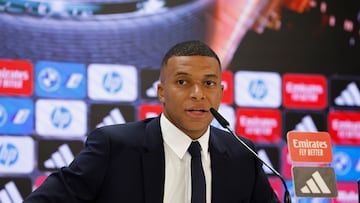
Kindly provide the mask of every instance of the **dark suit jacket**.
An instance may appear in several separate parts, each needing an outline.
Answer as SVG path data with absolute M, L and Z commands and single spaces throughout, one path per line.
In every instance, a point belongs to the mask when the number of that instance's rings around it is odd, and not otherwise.
M 164 151 L 159 117 L 122 125 L 114 125 L 96 129 L 89 134 L 84 148 L 76 157 L 69 167 L 65 167 L 49 176 L 41 186 L 28 196 L 24 203 L 46 203 L 57 202 L 61 203 L 80 202 L 115 203 L 159 203 L 163 202 L 165 172 Z M 275 195 L 269 184 L 260 164 L 238 141 L 225 131 L 211 127 L 209 146 L 211 160 L 212 178 L 212 203 L 269 202 L 277 202 Z M 252 143 L 245 139 L 243 140 L 253 147 Z

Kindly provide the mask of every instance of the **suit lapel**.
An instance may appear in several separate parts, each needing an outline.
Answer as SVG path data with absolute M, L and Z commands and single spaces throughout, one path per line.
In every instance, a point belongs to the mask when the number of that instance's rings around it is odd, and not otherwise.
M 163 202 L 164 190 L 165 168 L 165 158 L 163 144 L 160 127 L 160 121 L 159 116 L 149 122 L 146 128 L 147 135 L 145 137 L 143 147 L 144 145 L 144 151 L 142 159 L 143 165 L 144 186 L 145 196 L 145 203 L 158 203 Z
M 212 203 L 224 203 L 224 197 L 229 196 L 227 189 L 232 184 L 230 179 L 223 177 L 229 167 L 232 167 L 229 161 L 228 162 L 229 157 L 228 150 L 222 139 L 212 130 L 210 136 L 209 147 L 211 159 L 212 177 Z M 220 135 L 221 137 L 225 135 Z

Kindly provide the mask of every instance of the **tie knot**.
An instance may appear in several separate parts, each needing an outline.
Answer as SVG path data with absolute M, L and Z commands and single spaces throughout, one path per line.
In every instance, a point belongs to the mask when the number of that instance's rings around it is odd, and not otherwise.
M 201 147 L 199 142 L 197 141 L 193 141 L 189 147 L 188 150 L 192 157 L 200 157 L 201 155 Z

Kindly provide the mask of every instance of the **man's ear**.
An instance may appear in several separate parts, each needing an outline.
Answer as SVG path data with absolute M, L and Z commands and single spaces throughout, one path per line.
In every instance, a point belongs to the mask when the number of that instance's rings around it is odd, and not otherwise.
M 165 102 L 164 98 L 164 94 L 163 85 L 160 81 L 157 86 L 157 95 L 160 102 L 163 103 Z

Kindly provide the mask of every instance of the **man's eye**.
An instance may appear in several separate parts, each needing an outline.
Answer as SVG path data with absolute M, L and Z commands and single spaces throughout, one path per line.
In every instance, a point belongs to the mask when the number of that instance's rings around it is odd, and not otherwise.
M 183 85 L 187 82 L 184 80 L 178 80 L 177 83 L 181 85 Z
M 207 81 L 204 83 L 208 86 L 214 86 L 216 83 L 213 81 Z

